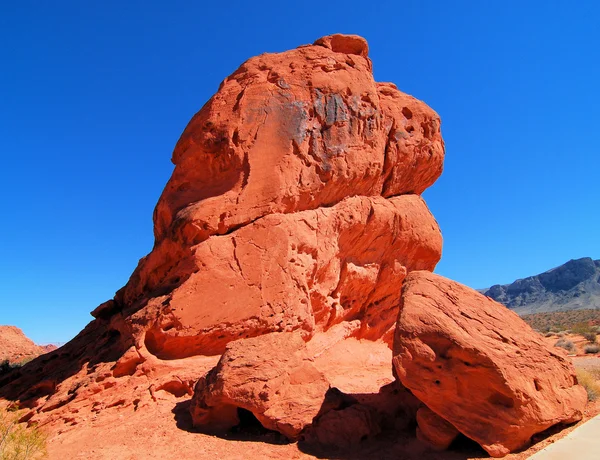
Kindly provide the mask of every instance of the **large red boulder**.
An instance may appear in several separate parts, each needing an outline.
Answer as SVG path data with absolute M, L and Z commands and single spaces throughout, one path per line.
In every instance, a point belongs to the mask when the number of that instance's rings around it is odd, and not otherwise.
M 273 333 L 258 337 L 231 342 L 222 356 L 217 366 L 198 381 L 190 410 L 195 426 L 213 432 L 225 432 L 239 424 L 238 408 L 252 412 L 265 428 L 278 431 L 291 439 L 297 438 L 306 426 L 310 425 L 321 410 L 327 392 L 330 386 L 324 375 L 315 368 L 299 333 Z
M 399 316 L 394 340 L 393 361 L 395 371 L 400 381 L 432 411 L 468 437 L 479 443 L 492 456 L 499 457 L 527 445 L 533 435 L 561 422 L 568 423 L 580 420 L 587 400 L 586 391 L 578 385 L 573 366 L 564 356 L 545 345 L 541 337 L 513 312 L 502 305 L 463 285 L 426 271 L 414 271 L 405 278 Z M 431 423 L 428 426 L 423 432 L 431 433 Z

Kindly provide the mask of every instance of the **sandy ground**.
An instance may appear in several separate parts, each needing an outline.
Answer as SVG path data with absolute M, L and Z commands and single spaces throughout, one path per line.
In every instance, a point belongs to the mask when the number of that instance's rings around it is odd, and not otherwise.
M 49 433 L 48 452 L 50 460 L 79 459 L 121 460 L 170 459 L 182 460 L 214 457 L 222 460 L 239 459 L 356 459 L 459 460 L 489 458 L 486 452 L 475 443 L 463 437 L 458 439 L 447 452 L 432 452 L 416 439 L 414 425 L 403 432 L 384 433 L 372 440 L 365 440 L 355 447 L 331 449 L 318 448 L 302 443 L 289 443 L 277 433 L 268 432 L 258 425 L 248 424 L 242 429 L 223 437 L 207 435 L 193 430 L 188 412 L 189 396 L 178 398 L 167 392 L 157 392 L 161 395 L 155 403 L 135 410 L 133 405 L 110 407 L 98 413 L 80 414 L 74 426 L 58 422 L 54 425 L 41 427 Z M 316 361 L 335 383 L 346 392 L 377 392 L 379 386 L 394 378 L 389 373 L 389 356 L 385 356 L 373 346 L 364 356 L 360 366 L 356 366 L 357 355 L 352 349 L 338 350 L 334 355 L 348 358 L 333 360 L 325 353 Z M 566 435 L 575 428 L 600 412 L 600 400 L 588 405 L 583 422 L 567 427 L 556 427 L 534 437 L 532 447 L 504 458 L 510 460 L 523 460 Z M 576 367 L 600 372 L 600 357 L 580 354 L 571 358 Z M 382 381 L 373 386 L 373 379 L 362 374 L 372 368 L 381 368 Z M 336 381 L 335 374 L 347 376 L 344 380 Z M 546 340 L 553 345 L 557 339 L 549 336 Z M 578 346 L 585 342 L 573 337 Z M 351 342 L 344 342 L 343 347 L 351 347 Z
M 373 440 L 367 440 L 358 447 L 343 449 L 320 449 L 300 443 L 289 443 L 277 434 L 268 432 L 257 426 L 248 426 L 242 431 L 222 438 L 193 431 L 187 410 L 188 400 L 174 397 L 158 400 L 153 410 L 141 410 L 109 408 L 76 426 L 64 426 L 60 429 L 54 428 L 48 446 L 49 460 L 80 459 L 119 460 L 171 459 L 181 460 L 202 458 L 237 459 L 362 459 L 366 458 L 420 460 L 458 460 L 490 458 L 476 443 L 464 438 L 457 440 L 449 451 L 439 453 L 431 451 L 414 437 L 414 427 L 401 434 L 384 434 Z M 600 400 L 588 405 L 584 420 L 568 427 L 556 427 L 536 436 L 533 445 L 524 451 L 506 456 L 506 460 L 523 460 L 565 436 L 574 429 L 600 412 Z M 573 357 L 576 367 L 600 368 L 600 357 Z
M 123 412 L 115 408 L 107 410 L 95 418 L 88 421 L 85 426 L 68 427 L 53 435 L 48 444 L 49 459 L 53 460 L 74 459 L 122 460 L 215 458 L 224 459 L 363 459 L 367 458 L 421 460 L 458 460 L 490 458 L 479 446 L 465 438 L 458 440 L 449 451 L 440 453 L 431 451 L 412 436 L 413 431 L 407 431 L 405 436 L 383 435 L 377 439 L 362 443 L 360 448 L 340 449 L 319 449 L 299 443 L 287 443 L 278 435 L 250 427 L 243 433 L 233 434 L 227 437 L 217 437 L 194 432 L 191 428 L 186 402 L 158 401 L 156 411 Z M 507 456 L 507 460 L 522 460 L 561 438 L 583 422 L 560 430 L 554 429 L 536 437 L 534 445 L 525 451 Z M 584 421 L 600 412 L 600 404 L 589 405 Z

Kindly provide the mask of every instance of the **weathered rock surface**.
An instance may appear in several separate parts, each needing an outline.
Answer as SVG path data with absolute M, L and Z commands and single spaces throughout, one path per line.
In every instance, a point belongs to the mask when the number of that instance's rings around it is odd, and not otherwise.
M 0 362 L 5 361 L 12 363 L 20 363 L 24 361 L 32 359 L 42 354 L 49 352 L 57 347 L 53 345 L 47 345 L 43 346 L 37 345 L 24 334 L 22 330 L 14 326 L 10 326 L 0 325 Z
M 417 435 L 418 439 L 433 447 L 436 450 L 446 450 L 459 434 L 459 431 L 452 425 L 425 406 L 423 406 L 417 411 L 416 418 L 418 426 L 417 429 Z
M 204 428 L 210 431 L 226 431 L 239 424 L 238 407 L 252 412 L 265 428 L 278 431 L 291 439 L 296 439 L 306 426 L 310 425 L 321 409 L 330 386 L 322 373 L 317 370 L 308 354 L 303 340 L 298 333 L 272 333 L 253 338 L 231 342 L 216 367 L 197 382 L 192 402 L 191 413 L 195 426 Z
M 577 384 L 574 369 L 567 359 L 544 344 L 542 338 L 538 335 L 512 311 L 477 292 L 460 284 L 425 271 L 416 271 L 408 274 L 403 287 L 401 308 L 394 340 L 394 369 L 401 382 L 434 412 L 468 437 L 478 442 L 493 456 L 501 456 L 527 445 L 532 435 L 561 422 L 569 423 L 581 419 L 587 398 L 585 390 Z
M 222 83 L 218 91 L 190 121 L 173 152 L 174 171 L 156 207 L 154 219 L 155 247 L 152 253 L 141 261 L 127 286 L 115 297 L 119 305 L 136 308 L 150 295 L 168 286 L 168 280 L 177 279 L 176 284 L 189 274 L 189 266 L 179 267 L 188 248 L 207 239 L 210 235 L 225 234 L 268 214 L 289 213 L 334 205 L 350 195 L 394 197 L 403 194 L 420 194 L 437 179 L 442 170 L 444 151 L 438 115 L 425 104 L 397 90 L 393 84 L 374 82 L 366 42 L 360 37 L 339 35 L 320 39 L 316 44 L 277 54 L 265 54 L 250 59 Z
M 194 256 L 199 269 L 181 286 L 173 291 L 168 302 L 164 305 L 146 333 L 145 344 L 151 353 L 163 359 L 175 359 L 195 355 L 212 355 L 222 353 L 227 343 L 238 338 L 256 336 L 270 332 L 300 330 L 306 341 L 316 332 L 326 330 L 341 322 L 360 321 L 360 326 L 353 334 L 375 340 L 385 336 L 391 345 L 392 330 L 397 314 L 401 284 L 407 271 L 418 269 L 433 269 L 441 254 L 441 237 L 436 223 L 421 198 L 413 194 L 390 199 L 358 197 L 349 198 L 332 207 L 284 215 L 280 214 L 269 215 L 226 236 L 213 237 L 197 247 Z

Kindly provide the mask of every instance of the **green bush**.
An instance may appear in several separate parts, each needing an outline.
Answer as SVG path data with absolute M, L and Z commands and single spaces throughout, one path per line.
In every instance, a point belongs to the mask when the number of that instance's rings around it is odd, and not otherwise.
M 44 458 L 46 455 L 46 435 L 36 427 L 27 427 L 23 424 L 19 423 L 20 414 L 16 412 L 8 412 L 4 410 L 0 410 L 0 460 L 31 460 Z
M 588 323 L 584 322 L 580 322 L 575 324 L 571 327 L 572 333 L 576 334 L 583 335 L 590 333 L 595 333 L 595 328 Z

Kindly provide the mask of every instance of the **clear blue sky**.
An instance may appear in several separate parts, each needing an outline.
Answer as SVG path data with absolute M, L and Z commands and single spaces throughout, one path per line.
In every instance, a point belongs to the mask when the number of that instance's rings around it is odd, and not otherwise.
M 444 233 L 444 255 L 437 272 L 477 288 L 535 274 L 579 256 L 599 257 L 600 152 L 597 142 L 600 123 L 600 7 L 596 1 L 528 1 L 381 1 L 271 2 L 39 1 L 21 0 L 0 4 L 0 211 L 0 324 L 16 324 L 38 343 L 68 341 L 91 319 L 89 312 L 125 284 L 137 261 L 152 248 L 152 210 L 172 170 L 170 154 L 188 120 L 216 90 L 221 81 L 251 55 L 286 50 L 335 32 L 356 33 L 369 39 L 376 80 L 395 82 L 399 88 L 429 103 L 441 116 L 447 151 L 444 175 L 424 194 Z

